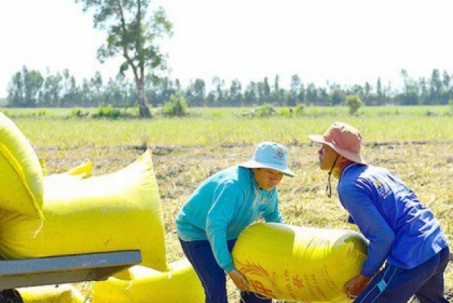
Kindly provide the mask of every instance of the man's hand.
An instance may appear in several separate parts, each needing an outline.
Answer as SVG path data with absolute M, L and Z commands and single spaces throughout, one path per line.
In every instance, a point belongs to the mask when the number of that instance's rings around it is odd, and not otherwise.
M 239 271 L 235 269 L 234 270 L 228 273 L 228 274 L 236 286 L 237 287 L 241 290 L 243 291 L 247 291 L 250 290 L 250 286 L 249 283 L 244 275 Z
M 360 275 L 358 275 L 353 278 L 345 284 L 345 291 L 348 298 L 353 299 L 357 297 L 366 287 L 370 281 L 372 279 L 371 278 Z

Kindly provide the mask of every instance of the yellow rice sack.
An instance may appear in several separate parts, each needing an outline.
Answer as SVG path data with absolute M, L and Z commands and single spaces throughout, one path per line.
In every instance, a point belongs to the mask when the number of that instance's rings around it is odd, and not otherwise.
M 65 174 L 70 176 L 74 176 L 82 178 L 86 178 L 86 177 L 90 176 L 92 170 L 93 164 L 92 160 L 86 159 L 81 164 L 77 166 L 72 168 L 63 174 Z
M 146 267 L 140 265 L 131 267 L 128 271 L 130 276 L 126 280 L 116 277 L 111 277 L 105 281 L 99 281 L 95 282 L 92 292 L 92 303 L 148 303 L 152 302 L 167 303 L 201 303 L 205 302 L 204 292 L 201 283 L 192 266 L 187 259 L 184 258 L 170 264 L 171 270 L 165 272 L 159 271 Z
M 50 175 L 44 176 L 44 182 L 48 184 L 52 184 L 52 187 L 58 187 L 57 183 L 61 183 L 62 186 L 65 186 L 65 183 L 73 181 L 74 180 L 88 178 L 91 174 L 93 163 L 91 160 L 86 160 L 77 166 L 72 168 L 65 172 L 59 173 L 55 173 Z
M 346 302 L 344 287 L 345 283 L 358 274 L 366 258 L 367 242 L 361 234 L 352 231 L 336 229 L 325 229 L 302 227 L 273 223 L 257 223 L 248 227 L 239 237 L 232 252 L 234 264 L 248 279 L 254 292 L 276 299 L 282 300 L 313 303 L 318 302 Z
M 51 285 L 31 287 L 23 288 L 19 288 L 18 290 L 24 302 L 25 303 L 85 303 L 85 297 L 74 287 L 70 284 L 64 284 L 62 285 Z
M 30 143 L 16 125 L 6 116 L 0 112 L 0 209 L 27 215 L 37 218 L 43 219 L 41 208 L 43 201 L 43 172 L 38 158 Z
M 49 176 L 44 178 L 44 198 L 43 211 L 46 218 L 39 234 L 33 235 L 39 224 L 38 220 L 14 213 L 3 211 L 0 216 L 0 257 L 11 259 L 32 257 L 113 251 L 119 250 L 140 249 L 144 265 L 161 270 L 168 270 L 161 204 L 150 151 L 148 150 L 135 161 L 126 167 L 113 173 L 83 179 L 71 176 L 61 176 L 63 180 Z

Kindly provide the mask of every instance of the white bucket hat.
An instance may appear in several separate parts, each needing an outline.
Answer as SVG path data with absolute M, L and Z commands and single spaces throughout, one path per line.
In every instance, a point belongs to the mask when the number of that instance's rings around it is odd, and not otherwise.
M 281 172 L 285 175 L 290 177 L 294 177 L 296 175 L 287 167 L 287 158 L 288 152 L 285 146 L 275 142 L 265 141 L 258 144 L 255 149 L 252 159 L 239 165 L 239 166 L 247 168 L 267 168 L 276 170 Z

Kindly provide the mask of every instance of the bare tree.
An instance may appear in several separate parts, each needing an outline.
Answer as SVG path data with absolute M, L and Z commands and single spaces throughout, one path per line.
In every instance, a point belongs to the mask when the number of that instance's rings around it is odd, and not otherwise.
M 166 69 L 165 59 L 165 55 L 161 53 L 159 46 L 157 45 L 158 39 L 172 35 L 172 24 L 167 18 L 165 12 L 162 8 L 158 8 L 150 14 L 148 14 L 150 0 L 75 0 L 76 3 L 84 3 L 83 12 L 94 10 L 93 19 L 95 28 L 107 31 L 108 35 L 105 44 L 98 49 L 97 56 L 98 60 L 102 63 L 107 59 L 121 54 L 124 60 L 119 69 L 120 73 L 124 74 L 126 70 L 131 69 L 133 74 L 137 89 L 139 102 L 140 116 L 145 117 L 151 116 L 145 90 L 146 77 L 150 75 L 156 78 L 158 72 Z

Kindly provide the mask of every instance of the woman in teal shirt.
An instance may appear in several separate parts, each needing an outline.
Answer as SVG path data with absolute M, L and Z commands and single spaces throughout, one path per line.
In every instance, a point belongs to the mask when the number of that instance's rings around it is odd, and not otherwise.
M 293 178 L 294 174 L 287 166 L 287 148 L 280 144 L 266 141 L 257 145 L 252 160 L 230 167 L 215 174 L 203 182 L 195 191 L 181 209 L 176 219 L 177 231 L 184 253 L 193 266 L 203 285 L 206 297 L 206 303 L 227 303 L 226 278 L 226 273 L 241 291 L 241 297 L 244 303 L 269 303 L 273 300 L 248 292 L 249 284 L 244 275 L 234 266 L 231 254 L 235 241 L 241 232 L 249 225 L 261 217 L 267 222 L 283 222 L 278 206 L 278 194 L 276 188 L 285 174 Z

